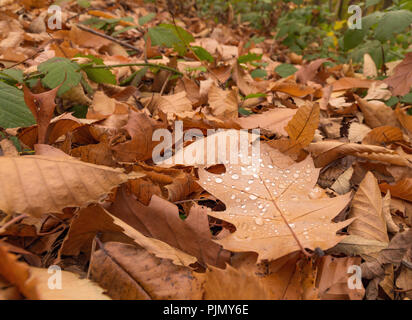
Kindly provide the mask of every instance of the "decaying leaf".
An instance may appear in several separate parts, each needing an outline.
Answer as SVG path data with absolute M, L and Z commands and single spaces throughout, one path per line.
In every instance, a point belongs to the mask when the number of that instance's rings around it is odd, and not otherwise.
M 132 245 L 114 242 L 106 242 L 104 247 L 93 253 L 91 261 L 91 278 L 105 288 L 108 294 L 112 299 L 121 300 L 160 300 L 201 299 L 203 293 L 200 280 L 193 275 L 191 270 L 182 266 L 176 266 L 168 260 L 157 258 L 143 249 Z

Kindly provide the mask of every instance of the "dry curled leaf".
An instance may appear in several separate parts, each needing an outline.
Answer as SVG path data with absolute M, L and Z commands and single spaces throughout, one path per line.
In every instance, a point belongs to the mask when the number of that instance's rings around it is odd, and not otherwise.
M 26 213 L 38 217 L 45 213 L 59 213 L 64 207 L 85 206 L 90 203 L 99 201 L 110 192 L 112 188 L 130 179 L 139 177 L 138 174 L 126 175 L 122 169 L 117 169 L 85 163 L 74 159 L 66 159 L 37 156 L 27 156 L 23 157 L 0 157 L 0 178 L 2 182 L 0 186 L 0 209 L 9 214 L 18 213 Z
M 230 255 L 228 251 L 224 250 L 217 244 L 212 241 L 207 217 L 208 211 L 199 207 L 192 207 L 188 216 L 184 221 L 180 218 L 177 206 L 165 200 L 154 195 L 151 199 L 148 207 L 138 202 L 133 195 L 127 193 L 126 188 L 121 188 L 117 193 L 115 201 L 109 209 L 111 213 L 145 235 L 162 241 L 189 254 L 198 258 L 201 263 L 205 263 L 223 268 Z
M 412 165 L 412 156 L 401 154 L 393 150 L 381 146 L 363 145 L 330 140 L 331 141 L 323 141 L 310 144 L 306 149 L 312 154 L 316 167 L 323 167 L 335 160 L 347 155 L 350 155 L 365 159 L 378 161 L 395 165 L 409 167 Z

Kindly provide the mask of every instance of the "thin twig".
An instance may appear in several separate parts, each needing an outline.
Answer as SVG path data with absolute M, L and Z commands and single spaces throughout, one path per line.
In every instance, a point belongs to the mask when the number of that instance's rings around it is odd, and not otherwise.
M 173 73 L 169 73 L 163 85 L 162 86 L 160 93 L 160 95 L 162 95 L 167 85 L 172 74 Z
M 136 51 L 139 52 L 142 50 L 134 46 L 110 36 L 103 33 L 98 32 L 90 28 L 84 26 L 80 24 L 77 24 L 76 26 L 81 29 L 85 31 L 101 37 L 107 39 L 116 43 L 123 46 Z
M 42 48 L 38 50 L 33 54 L 27 58 L 8 67 L 4 68 L 0 70 L 1 71 L 13 68 L 19 65 L 24 63 L 29 60 L 32 59 L 40 53 L 44 51 L 44 48 Z
M 183 76 L 183 73 L 173 68 L 166 66 L 158 64 L 152 63 L 128 63 L 124 64 L 104 65 L 95 65 L 87 68 L 95 68 L 93 69 L 106 68 L 124 67 L 131 66 L 143 66 L 162 69 L 165 70 L 176 73 L 177 74 Z

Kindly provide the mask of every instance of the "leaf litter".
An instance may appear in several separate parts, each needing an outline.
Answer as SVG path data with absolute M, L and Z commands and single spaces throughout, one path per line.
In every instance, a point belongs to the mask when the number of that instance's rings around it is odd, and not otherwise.
M 376 78 L 379 72 L 371 55 L 365 53 L 363 71 L 358 65 L 336 63 L 331 59 L 320 58 L 310 61 L 301 55 L 285 51 L 274 38 L 246 45 L 244 40 L 254 35 L 254 28 L 244 23 L 230 27 L 204 20 L 194 15 L 174 13 L 162 5 L 157 8 L 131 1 L 108 8 L 106 1 L 93 1 L 93 10 L 80 8 L 75 1 L 64 5 L 64 22 L 62 30 L 50 30 L 45 26 L 47 6 L 37 1 L 25 1 L 24 6 L 6 0 L 0 9 L 2 27 L 11 32 L 0 34 L 0 299 L 408 299 L 411 287 L 412 161 L 410 101 L 406 97 L 411 88 L 411 52 L 391 70 L 391 75 L 383 81 Z M 225 140 L 240 146 L 239 129 L 260 129 L 260 133 L 247 134 L 248 148 L 235 154 L 235 159 L 221 161 L 230 150 L 218 149 L 214 155 L 206 146 Z M 158 129 L 172 132 L 174 144 L 168 162 L 155 163 L 151 155 L 162 143 L 152 137 Z M 49 266 L 60 266 L 65 287 L 57 293 L 46 286 Z M 362 268 L 362 283 L 354 291 L 348 287 L 349 269 L 354 265 Z M 255 144 L 260 145 L 256 166 L 250 164 L 249 154 Z M 182 139 L 189 129 L 196 129 L 196 141 Z M 182 162 L 186 155 L 197 158 L 193 163 Z M 399 101 L 391 107 L 386 102 L 393 98 Z M 27 16 L 19 18 L 21 7 Z M 174 125 L 181 120 L 181 130 Z

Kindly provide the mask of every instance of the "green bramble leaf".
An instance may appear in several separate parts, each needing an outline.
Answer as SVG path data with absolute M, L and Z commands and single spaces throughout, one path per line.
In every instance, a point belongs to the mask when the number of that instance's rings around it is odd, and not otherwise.
M 149 22 L 155 18 L 156 14 L 152 12 L 150 13 L 145 16 L 140 17 L 138 20 L 139 25 L 141 25 L 141 26 Z
M 22 91 L 13 86 L 0 81 L 0 127 L 5 128 L 26 127 L 32 125 L 36 123 L 34 118 L 31 112 L 25 103 Z
M 405 10 L 397 10 L 395 11 L 390 11 L 385 13 L 379 21 L 377 27 L 375 31 L 375 37 L 382 42 L 391 39 L 396 34 L 403 32 L 406 28 L 412 24 L 412 12 Z
M 254 70 L 250 73 L 253 78 L 264 78 L 268 75 L 267 74 L 266 70 L 262 69 L 256 69 Z
M 248 54 L 240 56 L 238 59 L 238 63 L 245 63 L 254 61 L 258 61 L 261 60 L 262 56 L 262 54 L 259 55 L 254 53 L 248 53 Z
M 152 45 L 163 45 L 170 48 L 174 48 L 180 55 L 184 55 L 186 51 L 186 46 L 193 42 L 194 40 L 193 36 L 188 32 L 182 28 L 171 24 L 159 24 L 159 25 L 148 29 L 148 35 L 152 41 Z
M 203 48 L 199 46 L 192 46 L 192 49 L 198 58 L 202 61 L 204 61 L 213 62 L 214 60 L 213 56 L 206 50 Z
M 116 84 L 116 78 L 114 74 L 108 69 L 98 68 L 94 68 L 91 66 L 84 66 L 86 67 L 82 67 L 82 68 L 86 73 L 89 79 L 97 83 L 101 83 Z M 87 55 L 78 54 L 74 57 L 84 57 L 89 59 L 96 65 L 104 65 L 103 60 L 92 55 L 91 54 Z
M 285 63 L 276 67 L 274 71 L 280 76 L 283 78 L 285 78 L 293 74 L 297 71 L 297 69 L 294 65 L 286 63 Z
M 63 84 L 58 91 L 59 96 L 63 94 L 75 86 L 79 83 L 82 77 L 80 73 L 80 67 L 77 63 L 70 60 L 66 58 L 59 57 L 55 57 L 48 60 L 42 63 L 38 67 L 39 71 L 46 74 L 45 76 L 41 81 L 43 85 L 51 89 L 56 87 L 61 84 Z

